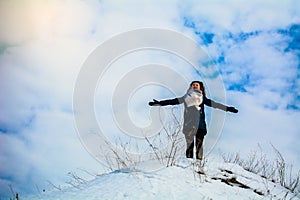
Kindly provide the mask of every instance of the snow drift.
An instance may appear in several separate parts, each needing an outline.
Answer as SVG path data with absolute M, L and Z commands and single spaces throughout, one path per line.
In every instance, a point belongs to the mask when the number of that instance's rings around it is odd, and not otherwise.
M 218 161 L 207 161 L 202 168 L 199 163 L 194 163 L 192 159 L 180 158 L 175 165 L 152 172 L 148 172 L 134 168 L 129 168 L 121 170 L 117 170 L 110 173 L 104 174 L 86 183 L 77 186 L 64 189 L 60 191 L 47 191 L 35 196 L 31 196 L 23 199 L 33 200 L 37 199 L 48 200 L 57 199 L 65 200 L 67 199 L 77 200 L 89 199 L 87 200 L 106 199 L 198 199 L 215 199 L 219 200 L 226 199 L 282 199 L 300 199 L 297 195 L 281 185 L 266 179 L 258 175 L 245 170 L 237 164 L 226 163 Z M 142 164 L 154 166 L 156 161 L 149 161 Z

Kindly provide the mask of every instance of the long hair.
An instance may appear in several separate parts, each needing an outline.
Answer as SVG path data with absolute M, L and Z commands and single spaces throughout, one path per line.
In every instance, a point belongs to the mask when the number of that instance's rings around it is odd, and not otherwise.
M 203 96 L 206 96 L 206 93 L 205 88 L 203 82 L 199 81 L 193 81 L 190 83 L 190 87 L 191 87 L 193 83 L 199 83 L 200 87 L 200 89 L 202 92 Z

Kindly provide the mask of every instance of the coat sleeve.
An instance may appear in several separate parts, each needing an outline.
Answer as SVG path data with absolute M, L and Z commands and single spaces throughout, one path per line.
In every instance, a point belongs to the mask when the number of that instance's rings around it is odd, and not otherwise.
M 204 104 L 211 107 L 219 109 L 225 111 L 227 111 L 227 106 L 223 104 L 219 103 L 205 97 L 204 98 Z
M 170 99 L 159 101 L 159 104 L 162 106 L 171 105 L 175 105 L 180 104 L 184 102 L 183 97 L 178 98 Z

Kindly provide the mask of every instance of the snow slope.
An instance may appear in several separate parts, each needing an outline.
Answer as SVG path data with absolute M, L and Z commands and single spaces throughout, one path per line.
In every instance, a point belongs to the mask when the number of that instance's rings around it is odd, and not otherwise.
M 23 199 L 33 200 L 38 199 L 48 200 L 52 199 L 59 200 L 64 200 L 68 199 L 77 200 L 89 199 L 87 200 L 106 199 L 197 199 L 211 199 L 222 200 L 245 199 L 249 200 L 258 199 L 300 199 L 288 190 L 255 174 L 249 172 L 237 165 L 219 162 L 207 162 L 204 168 L 200 168 L 199 165 L 194 163 L 190 160 L 183 158 L 177 162 L 176 166 L 167 167 L 154 172 L 147 172 L 135 169 L 118 170 L 107 174 L 102 175 L 91 181 L 81 185 L 77 188 L 69 188 L 62 191 L 55 191 L 42 193 L 38 196 L 31 196 Z M 199 169 L 203 169 L 205 174 L 199 173 Z M 156 163 L 148 162 L 145 165 L 151 165 Z

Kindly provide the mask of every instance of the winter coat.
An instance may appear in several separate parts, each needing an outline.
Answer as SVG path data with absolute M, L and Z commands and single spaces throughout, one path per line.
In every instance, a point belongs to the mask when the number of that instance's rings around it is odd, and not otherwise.
M 185 96 L 182 97 L 160 101 L 159 100 L 159 104 L 162 106 L 171 105 L 175 105 L 184 103 L 184 116 L 183 133 L 185 134 L 189 134 L 193 131 L 193 134 L 199 134 L 204 137 L 206 135 L 207 131 L 205 118 L 205 114 L 204 105 L 226 111 L 228 107 L 220 103 L 218 103 L 210 99 L 205 96 L 203 96 L 203 100 L 201 104 L 200 103 L 199 108 L 192 106 L 188 107 L 185 101 L 184 100 Z

